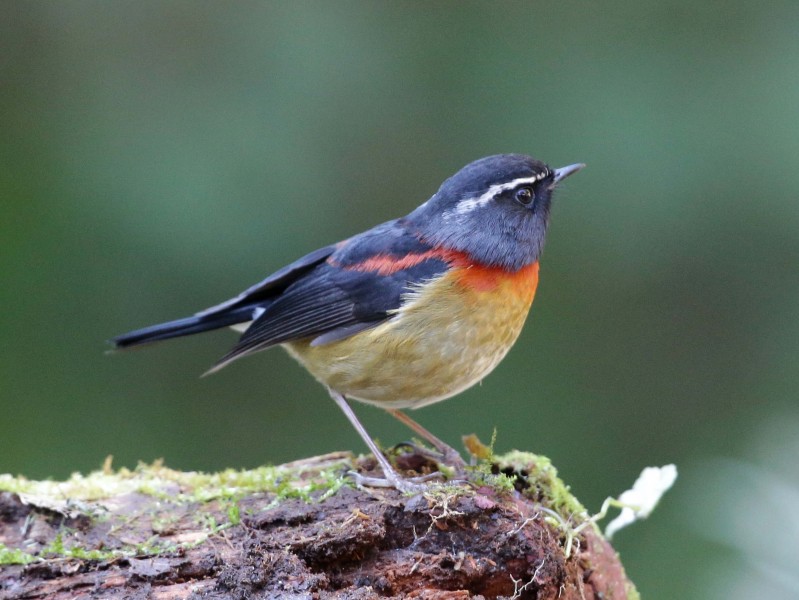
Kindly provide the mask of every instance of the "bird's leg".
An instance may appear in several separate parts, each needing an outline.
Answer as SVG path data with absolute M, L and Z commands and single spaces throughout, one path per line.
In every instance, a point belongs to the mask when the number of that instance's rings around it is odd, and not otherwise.
M 427 441 L 442 455 L 444 463 L 459 470 L 467 465 L 458 452 L 407 415 L 396 409 L 388 409 L 387 412 L 405 425 L 422 438 Z
M 329 394 L 340 408 L 371 451 L 382 469 L 384 474 L 384 479 L 367 477 L 356 474 L 356 482 L 363 485 L 374 487 L 392 487 L 402 492 L 420 492 L 427 488 L 423 482 L 442 475 L 437 472 L 431 476 L 411 479 L 402 478 L 392 466 L 374 442 L 360 422 L 344 396 L 335 390 L 328 388 Z

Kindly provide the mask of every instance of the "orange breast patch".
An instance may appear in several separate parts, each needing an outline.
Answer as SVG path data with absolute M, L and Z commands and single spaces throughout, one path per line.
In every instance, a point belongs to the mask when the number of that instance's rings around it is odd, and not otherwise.
M 521 297 L 532 301 L 538 282 L 539 263 L 537 261 L 514 272 L 510 272 L 498 267 L 486 267 L 475 265 L 461 266 L 457 271 L 458 282 L 465 287 L 478 292 L 489 292 L 498 291 L 500 287 Z

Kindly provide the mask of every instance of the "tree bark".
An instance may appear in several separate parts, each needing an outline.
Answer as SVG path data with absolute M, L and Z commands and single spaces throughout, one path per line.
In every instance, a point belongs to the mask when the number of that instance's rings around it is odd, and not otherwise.
M 639 598 L 614 551 L 591 523 L 576 531 L 587 515 L 567 491 L 545 458 L 519 453 L 493 459 L 469 474 L 469 482 L 430 486 L 423 494 L 403 495 L 392 489 L 356 488 L 346 473 L 352 470 L 379 476 L 372 458 L 355 459 L 350 453 L 336 453 L 274 467 L 209 475 L 171 471 L 158 464 L 113 472 L 108 463 L 103 471 L 61 482 L 35 482 L 0 475 L 0 525 L 0 599 L 179 599 L 256 598 L 317 599 L 426 598 L 434 599 L 499 598 L 581 600 L 614 600 Z M 425 457 L 411 450 L 394 459 L 405 472 L 429 470 Z

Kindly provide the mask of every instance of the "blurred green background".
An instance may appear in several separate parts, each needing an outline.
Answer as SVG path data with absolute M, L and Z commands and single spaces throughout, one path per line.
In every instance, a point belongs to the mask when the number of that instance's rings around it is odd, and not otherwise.
M 557 166 L 580 161 L 589 165 L 558 193 L 535 306 L 523 335 L 510 355 L 480 387 L 412 415 L 454 445 L 470 431 L 487 440 L 497 427 L 497 450 L 526 449 L 549 455 L 582 501 L 594 510 L 630 485 L 644 466 L 675 462 L 682 475 L 650 520 L 620 533 L 615 543 L 645 599 L 799 598 L 799 466 L 799 269 L 799 2 L 710 1 L 615 1 L 603 2 L 335 2 L 5 2 L 0 8 L 0 266 L 0 344 L 0 472 L 59 478 L 96 468 L 109 453 L 121 467 L 162 457 L 175 469 L 207 470 L 275 463 L 339 449 L 365 449 L 323 389 L 280 350 L 268 351 L 201 380 L 198 376 L 235 341 L 235 333 L 223 331 L 107 357 L 105 339 L 130 329 L 186 315 L 225 299 L 302 254 L 414 209 L 460 166 L 485 154 L 526 152 Z M 370 432 L 388 445 L 411 437 L 380 410 L 356 406 Z

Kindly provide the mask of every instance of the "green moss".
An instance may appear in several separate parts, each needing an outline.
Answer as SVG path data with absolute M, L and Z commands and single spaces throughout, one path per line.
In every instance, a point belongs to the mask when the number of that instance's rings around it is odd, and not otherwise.
M 23 565 L 28 564 L 37 560 L 35 556 L 18 549 L 9 548 L 4 544 L 0 542 L 0 566 Z
M 101 550 L 85 546 L 77 533 L 64 527 L 55 537 L 35 555 L 0 544 L 0 564 L 26 564 L 37 560 L 70 559 L 102 561 L 134 556 L 156 556 L 193 548 L 225 529 L 241 524 L 239 500 L 246 495 L 262 493 L 274 496 L 273 505 L 290 498 L 297 498 L 308 502 L 324 500 L 349 482 L 343 473 L 353 465 L 351 454 L 337 453 L 326 457 L 322 470 L 312 462 L 300 462 L 239 471 L 231 469 L 218 473 L 179 472 L 166 468 L 159 462 L 149 465 L 141 464 L 132 470 L 123 468 L 113 472 L 108 459 L 103 469 L 86 475 L 74 474 L 65 481 L 35 481 L 0 474 L 0 490 L 18 494 L 25 504 L 43 510 L 58 512 L 69 518 L 88 517 L 93 521 L 108 520 L 116 537 L 126 537 L 131 540 L 119 549 Z M 176 542 L 167 537 L 182 518 L 193 518 L 199 526 L 193 540 Z M 175 511 L 176 506 L 186 506 L 186 510 Z M 104 499 L 113 499 L 109 505 Z
M 208 536 L 204 537 L 200 540 L 190 543 L 176 544 L 172 542 L 164 542 L 156 536 L 144 542 L 134 545 L 127 550 L 128 556 L 145 557 L 156 556 L 175 553 L 182 548 L 189 549 L 197 546 L 205 541 Z
M 78 546 L 76 546 L 69 549 L 69 550 L 64 556 L 71 558 L 82 560 L 101 561 L 113 560 L 124 555 L 124 553 L 119 551 L 105 551 L 96 549 L 88 550 Z
M 494 458 L 501 471 L 509 471 L 524 477 L 527 485 L 523 493 L 532 500 L 540 504 L 540 510 L 545 514 L 544 519 L 562 531 L 564 536 L 564 555 L 569 558 L 576 539 L 585 527 L 591 527 L 601 536 L 600 531 L 589 515 L 586 509 L 572 494 L 569 488 L 557 475 L 557 471 L 548 458 L 530 453 L 517 451 L 512 452 Z
M 585 508 L 572 494 L 569 487 L 558 477 L 556 468 L 552 464 L 549 458 L 531 453 L 518 451 L 512 451 L 506 454 L 495 457 L 495 461 L 502 470 L 509 468 L 518 473 L 527 473 L 527 479 L 530 486 L 526 493 L 538 501 L 548 506 L 566 521 L 585 520 L 588 514 Z
M 182 472 L 170 469 L 157 462 L 151 465 L 141 464 L 132 470 L 125 468 L 114 471 L 106 469 L 84 475 L 76 473 L 64 481 L 34 481 L 5 474 L 0 475 L 0 490 L 23 495 L 30 498 L 35 506 L 37 499 L 68 498 L 72 502 L 89 502 L 130 493 L 139 493 L 173 502 L 194 502 L 205 503 L 215 499 L 261 492 L 274 493 L 283 498 L 295 497 L 310 498 L 311 493 L 338 489 L 345 483 L 337 472 L 351 466 L 351 456 L 342 454 L 339 458 L 333 459 L 321 473 L 311 471 L 301 463 L 278 466 L 266 466 L 248 470 L 229 469 L 218 473 Z M 308 481 L 305 476 L 309 474 L 313 476 Z M 63 507 L 55 509 L 63 513 Z
M 502 473 L 492 473 L 493 465 L 493 461 L 481 460 L 476 466 L 469 468 L 469 480 L 477 487 L 487 487 L 492 489 L 500 495 L 508 494 L 514 491 L 514 485 L 516 478 Z
M 230 524 L 233 526 L 239 525 L 241 521 L 240 511 L 238 505 L 234 502 L 227 507 L 226 514 Z
M 67 553 L 63 541 L 63 533 L 58 533 L 52 541 L 39 552 L 40 556 L 46 556 L 50 555 L 63 556 Z
M 41 549 L 38 556 L 27 554 L 18 550 L 6 549 L 8 553 L 8 563 L 3 563 L 4 553 L 2 549 L 6 548 L 0 544 L 0 564 L 25 564 L 36 560 L 57 559 L 69 558 L 73 559 L 95 561 L 107 561 L 127 557 L 148 557 L 171 554 L 196 547 L 205 542 L 208 538 L 229 526 L 229 524 L 218 525 L 211 523 L 213 527 L 207 532 L 196 540 L 189 542 L 176 543 L 162 540 L 156 535 L 143 542 L 132 544 L 128 544 L 118 549 L 110 550 L 88 549 L 78 544 L 68 545 L 64 540 L 64 533 L 59 533 L 48 545 Z
M 299 499 L 306 502 L 321 501 L 333 495 L 340 489 L 346 485 L 350 485 L 351 481 L 340 472 L 336 470 L 327 469 L 319 472 L 316 477 L 302 485 L 288 474 L 277 480 L 275 488 L 271 491 L 275 494 L 275 498 L 266 509 L 271 508 L 288 499 Z
M 117 559 L 128 554 L 121 550 L 109 550 L 87 549 L 79 545 L 67 547 L 63 537 L 65 532 L 61 532 L 46 546 L 40 550 L 38 559 L 55 558 L 72 558 L 82 560 L 103 561 Z
M 230 526 L 237 526 L 241 521 L 241 517 L 238 502 L 241 496 L 237 495 L 225 496 L 219 500 L 219 510 L 225 515 Z

